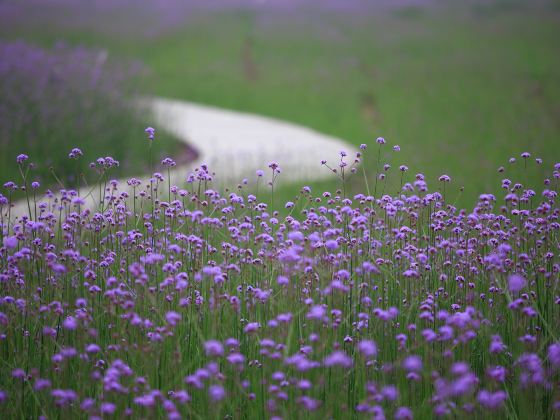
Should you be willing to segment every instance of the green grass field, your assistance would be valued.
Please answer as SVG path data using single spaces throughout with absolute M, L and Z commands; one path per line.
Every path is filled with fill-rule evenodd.
M 356 145 L 373 142 L 377 136 L 384 136 L 390 144 L 401 144 L 400 160 L 391 162 L 394 168 L 403 163 L 410 167 L 410 177 L 421 170 L 432 184 L 444 172 L 453 178 L 452 190 L 465 187 L 460 203 L 494 187 L 503 175 L 496 172 L 499 166 L 507 166 L 507 159 L 526 151 L 544 158 L 547 165 L 560 157 L 560 50 L 560 8 L 553 5 L 533 7 L 527 2 L 494 2 L 492 6 L 457 6 L 401 9 L 360 15 L 337 15 L 311 11 L 299 17 L 244 11 L 207 14 L 191 17 L 185 26 L 153 38 L 116 37 L 91 31 L 64 31 L 46 26 L 4 36 L 27 39 L 47 46 L 62 38 L 71 43 L 106 48 L 114 55 L 141 60 L 150 70 L 145 89 L 149 93 L 273 116 L 309 126 L 320 131 L 341 137 Z M 534 182 L 542 173 L 527 181 Z

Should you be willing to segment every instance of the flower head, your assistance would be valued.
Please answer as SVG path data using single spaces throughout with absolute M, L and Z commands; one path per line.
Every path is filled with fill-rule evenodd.
M 215 385 L 211 385 L 208 389 L 208 393 L 211 400 L 215 402 L 218 402 L 224 399 L 226 395 L 224 388 L 220 385 L 214 384 Z
M 216 340 L 210 340 L 205 342 L 204 346 L 207 357 L 208 356 L 212 357 L 216 357 L 223 356 L 224 352 L 224 349 L 222 343 Z
M 324 365 L 327 367 L 342 366 L 340 367 L 348 368 L 352 367 L 353 363 L 352 359 L 348 355 L 342 351 L 335 351 L 324 358 Z
M 511 293 L 516 293 L 520 291 L 526 286 L 526 282 L 525 278 L 518 274 L 513 274 L 508 277 L 508 287 Z
M 27 160 L 29 159 L 28 155 L 24 154 L 19 154 L 16 158 L 16 162 L 19 164 L 21 164 Z
M 145 130 L 146 135 L 147 133 L 148 138 L 150 141 L 154 140 L 155 134 L 155 129 L 151 127 L 147 127 Z
M 376 343 L 372 340 L 362 340 L 358 345 L 358 350 L 362 353 L 365 358 L 372 358 L 376 356 L 377 354 L 377 348 Z

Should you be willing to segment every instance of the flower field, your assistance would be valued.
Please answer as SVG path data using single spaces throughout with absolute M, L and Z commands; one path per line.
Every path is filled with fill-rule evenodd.
M 144 116 L 130 105 L 138 89 L 137 85 L 144 70 L 140 63 L 113 60 L 107 51 L 80 47 L 71 48 L 63 43 L 58 43 L 51 49 L 44 49 L 23 41 L 11 42 L 0 41 L 0 128 L 0 179 L 6 179 L 18 170 L 17 162 L 12 157 L 20 153 L 42 157 L 34 162 L 33 173 L 51 186 L 59 184 L 76 186 L 79 178 L 84 183 L 84 168 L 76 168 L 76 160 L 69 160 L 60 150 L 69 150 L 76 144 L 88 144 L 85 158 L 94 159 L 100 154 L 110 154 L 121 160 L 122 165 L 114 169 L 119 176 L 143 174 L 149 167 L 146 154 L 137 148 L 137 133 L 142 131 Z M 188 160 L 180 142 L 165 134 L 154 147 L 154 156 L 174 154 L 183 162 Z
M 15 161 L 23 177 L 6 182 L 1 196 L 0 301 L 0 408 L 3 418 L 206 418 L 343 419 L 482 418 L 545 419 L 557 416 L 560 409 L 559 272 L 560 209 L 557 204 L 560 164 L 524 153 L 498 169 L 504 181 L 464 210 L 456 208 L 446 192 L 454 182 L 447 174 L 433 180 L 410 172 L 404 164 L 388 170 L 401 149 L 380 138 L 351 157 L 342 152 L 340 161 L 317 163 L 318 170 L 331 171 L 341 188 L 326 193 L 303 186 L 294 201 L 280 203 L 274 194 L 282 167 L 274 162 L 232 190 L 218 191 L 212 186 L 213 169 L 202 165 L 179 185 L 171 185 L 165 173 L 155 173 L 147 184 L 134 179 L 123 182 L 134 188 L 128 195 L 111 176 L 116 160 L 102 157 L 90 165 L 106 184 L 100 191 L 78 184 L 75 190 L 42 193 L 27 171 L 34 156 L 19 155 Z M 15 191 L 25 190 L 27 214 L 15 216 L 10 211 Z M 548 174 L 537 190 L 523 184 L 532 172 L 544 170 Z M 363 176 L 364 192 L 347 194 L 349 179 Z M 98 208 L 85 207 L 85 194 L 98 194 Z M 83 153 L 75 148 L 68 159 L 80 161 Z M 375 176 L 367 177 L 364 167 L 374 167 Z M 175 164 L 169 157 L 162 162 L 164 168 Z

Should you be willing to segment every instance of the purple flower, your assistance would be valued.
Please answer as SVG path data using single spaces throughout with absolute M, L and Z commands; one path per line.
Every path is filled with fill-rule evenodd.
M 284 372 L 279 371 L 272 373 L 272 379 L 275 381 L 282 381 L 285 379 L 285 375 Z
M 68 330 L 76 330 L 78 326 L 78 322 L 76 318 L 71 316 L 70 316 L 66 318 L 63 323 L 63 327 Z
M 376 343 L 372 340 L 362 340 L 358 345 L 358 349 L 364 356 L 366 358 L 371 359 L 369 358 L 374 358 L 377 354 L 377 348 Z
M 382 137 L 378 137 L 376 140 L 377 143 L 381 145 L 386 143 L 385 139 Z
M 395 420 L 413 420 L 413 413 L 411 409 L 407 407 L 398 407 L 395 413 Z
M 149 140 L 151 141 L 154 140 L 155 134 L 155 129 L 151 127 L 148 127 L 144 130 L 147 135 Z
M 526 282 L 525 278 L 520 275 L 516 274 L 513 274 L 508 277 L 508 287 L 511 293 L 516 293 L 520 291 L 526 286 Z
M 342 351 L 335 351 L 329 355 L 325 357 L 324 362 L 324 366 L 329 367 L 340 366 L 348 369 L 352 367 L 353 363 L 352 359 L 348 355 Z
M 493 335 L 491 338 L 491 342 L 489 348 L 490 353 L 492 354 L 496 354 L 501 353 L 505 350 L 505 346 L 500 336 L 498 335 Z
M 302 242 L 305 238 L 304 234 L 299 231 L 293 231 L 288 233 L 288 238 L 291 240 L 295 242 Z
M 229 363 L 235 365 L 242 365 L 244 362 L 245 361 L 245 357 L 240 353 L 230 353 L 226 358 Z
M 176 166 L 176 162 L 172 159 L 168 157 L 162 160 L 161 163 L 163 166 L 172 167 Z
M 450 390 L 450 394 L 454 396 L 462 396 L 470 394 L 473 392 L 479 382 L 478 378 L 474 374 L 469 372 L 465 372 L 465 373 L 461 375 L 452 382 Z
M 78 148 L 73 148 L 69 154 L 68 157 L 72 159 L 77 159 L 82 156 L 83 156 L 83 152 Z
M 468 362 L 460 361 L 452 364 L 451 369 L 450 369 L 452 374 L 454 375 L 458 375 L 458 376 L 467 374 L 470 370 Z
M 55 399 L 55 403 L 59 406 L 66 406 L 70 404 L 77 399 L 77 394 L 75 391 L 68 389 L 67 390 L 61 389 L 55 389 L 51 391 L 51 396 Z
M 325 319 L 326 315 L 326 310 L 323 306 L 317 305 L 312 307 L 311 307 L 309 312 L 307 313 L 306 317 L 309 319 L 318 320 L 322 321 Z
M 289 278 L 281 275 L 277 277 L 277 281 L 278 285 L 283 286 L 285 286 L 289 284 Z
M 239 346 L 239 341 L 236 339 L 232 337 L 225 339 L 225 345 L 230 348 L 234 348 Z
M 479 393 L 477 398 L 479 403 L 484 407 L 491 410 L 495 410 L 502 407 L 504 403 L 507 398 L 506 392 L 501 390 L 494 393 L 486 390 L 479 391 Z
M 14 191 L 18 189 L 18 185 L 11 181 L 9 181 L 3 184 L 6 189 Z
M 308 390 L 312 388 L 312 384 L 309 380 L 305 379 L 301 379 L 297 384 L 297 387 L 302 390 Z
M 16 158 L 16 162 L 19 164 L 21 164 L 27 160 L 28 160 L 29 157 L 25 154 L 19 154 Z
M 107 415 L 111 415 L 115 413 L 116 409 L 117 408 L 115 404 L 110 402 L 103 402 L 100 409 L 101 413 Z
M 179 313 L 172 311 L 170 311 L 166 313 L 166 319 L 167 323 L 171 326 L 176 326 L 177 324 L 181 319 L 181 315 Z
M 138 396 L 133 399 L 134 403 L 140 406 L 145 407 L 154 407 L 156 403 L 156 399 L 155 399 L 154 395 L 148 394 L 146 395 Z
M 422 370 L 422 360 L 419 356 L 415 355 L 410 355 L 404 360 L 402 365 L 404 369 L 410 372 L 421 372 Z
M 7 236 L 3 238 L 3 243 L 5 247 L 9 249 L 13 249 L 17 247 L 18 243 L 18 241 L 17 237 L 13 236 Z
M 273 161 L 274 162 L 270 162 L 268 165 L 269 168 L 272 169 L 273 172 L 280 171 L 280 168 L 278 163 Z
M 207 356 L 212 357 L 219 357 L 224 355 L 224 349 L 222 343 L 216 340 L 210 340 L 205 342 L 204 346 L 205 350 Z
M 224 399 L 226 395 L 224 388 L 220 385 L 214 384 L 209 386 L 208 391 L 209 396 L 212 401 L 217 402 L 218 402 Z
M 489 377 L 495 381 L 500 382 L 504 382 L 506 378 L 507 372 L 507 370 L 502 366 L 494 366 L 496 367 L 492 367 L 488 368 L 487 373 L 488 377 Z
M 47 379 L 39 378 L 35 379 L 34 390 L 39 391 L 46 389 L 51 387 L 51 381 Z
M 244 332 L 248 334 L 253 333 L 259 330 L 260 328 L 260 323 L 256 322 L 251 322 L 253 323 L 248 323 L 244 328 Z
M 548 349 L 548 358 L 550 362 L 551 365 L 556 369 L 560 369 L 560 343 L 556 342 L 556 343 L 551 344 Z
M 393 385 L 387 385 L 381 389 L 381 394 L 386 400 L 390 401 L 394 401 L 398 398 L 399 394 L 398 389 Z
M 303 396 L 299 398 L 298 398 L 297 402 L 303 406 L 306 410 L 310 411 L 314 411 L 318 409 L 320 407 L 321 403 L 320 401 L 307 396 Z
M 86 352 L 92 354 L 100 352 L 101 350 L 100 346 L 99 346 L 96 344 L 89 344 L 86 348 Z
M 177 401 L 182 404 L 184 404 L 192 400 L 191 399 L 191 398 L 187 391 L 183 390 L 179 390 L 179 391 L 174 392 L 172 397 Z

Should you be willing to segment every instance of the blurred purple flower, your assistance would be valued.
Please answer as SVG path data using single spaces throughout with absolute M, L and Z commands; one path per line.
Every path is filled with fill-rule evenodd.
M 523 289 L 526 285 L 527 284 L 525 278 L 518 274 L 513 274 L 508 277 L 508 289 L 513 293 L 517 293 Z
M 507 398 L 507 395 L 505 391 L 497 391 L 493 393 L 489 391 L 485 390 L 481 390 L 477 396 L 478 401 L 482 406 L 491 410 L 495 410 L 501 408 Z
M 348 355 L 342 351 L 335 351 L 324 358 L 324 366 L 329 367 L 340 366 L 348 369 L 352 367 L 353 363 L 352 359 Z
M 210 340 L 205 342 L 204 346 L 205 350 L 207 356 L 214 357 L 219 357 L 224 355 L 224 349 L 222 343 L 216 340 Z
M 226 395 L 224 388 L 220 385 L 214 384 L 215 385 L 210 385 L 208 392 L 210 399 L 215 402 L 218 402 L 224 399 Z
M 363 354 L 365 358 L 374 358 L 377 354 L 377 348 L 376 343 L 372 340 L 363 340 L 358 343 L 358 350 Z
M 148 127 L 144 130 L 147 135 L 147 136 L 150 141 L 154 140 L 155 134 L 155 129 L 152 127 Z

